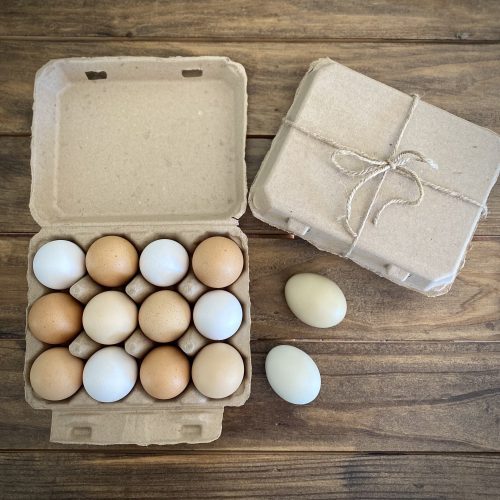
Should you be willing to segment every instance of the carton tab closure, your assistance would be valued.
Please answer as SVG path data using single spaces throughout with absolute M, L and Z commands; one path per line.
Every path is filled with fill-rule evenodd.
M 133 411 L 96 411 L 90 412 L 80 411 L 52 411 L 51 441 L 68 444 L 85 444 L 104 445 L 120 443 L 145 445 L 156 444 L 198 443 L 215 441 L 220 435 L 222 427 L 223 408 L 189 408 L 171 411 L 148 409 Z

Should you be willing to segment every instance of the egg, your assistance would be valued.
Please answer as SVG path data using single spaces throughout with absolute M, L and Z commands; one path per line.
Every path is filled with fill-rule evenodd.
M 179 293 L 169 290 L 164 290 L 153 293 L 142 304 L 139 311 L 139 324 L 143 333 L 152 340 L 159 342 L 170 342 L 179 338 L 188 329 L 191 319 L 191 310 L 189 304 Z
M 310 403 L 318 396 L 321 386 L 321 378 L 319 370 L 317 366 L 310 356 L 303 351 L 295 347 L 287 345 L 275 346 L 268 354 L 265 363 L 265 370 L 268 381 L 272 388 L 281 398 L 290 403 L 301 405 Z
M 36 253 L 33 260 L 33 272 L 38 281 L 46 287 L 58 290 L 62 290 L 68 288 L 85 275 L 86 271 L 85 264 L 85 255 L 81 248 L 73 242 L 65 240 L 55 240 L 47 243 L 40 247 Z
M 34 302 L 29 311 L 27 320 L 30 332 L 40 341 L 50 344 L 63 344 L 75 338 L 82 331 L 82 322 L 83 306 L 69 294 L 61 292 L 54 292 L 41 297 Z
M 188 270 L 189 266 L 189 256 L 185 248 L 179 243 L 170 239 L 159 239 L 148 244 L 141 253 L 139 264 L 141 273 L 145 279 L 155 286 L 166 287 L 171 286 L 177 283 L 184 277 Z
M 84 362 L 80 359 L 70 354 L 69 350 L 64 347 L 55 347 L 42 352 L 35 360 L 30 371 L 30 383 L 32 388 L 37 395 L 44 399 L 52 401 L 59 401 L 68 398 L 77 392 L 82 384 L 82 376 L 84 368 Z
M 134 277 L 138 270 L 139 257 L 136 248 L 126 239 L 119 236 L 105 236 L 96 240 L 89 248 L 86 255 L 86 264 L 87 270 L 92 279 L 99 284 L 109 287 L 116 287 L 124 285 Z
M 95 341 L 101 344 L 110 345 L 116 344 L 123 341 L 130 336 L 137 326 L 137 318 L 138 314 L 136 305 L 127 295 L 122 292 L 116 291 L 106 291 L 97 295 L 88 302 L 84 309 L 83 316 L 83 327 L 88 336 Z
M 145 391 L 152 396 L 162 400 L 171 399 L 177 396 L 183 392 L 189 383 L 190 379 L 190 364 L 188 359 L 185 355 L 179 348 L 172 346 L 160 346 L 149 352 L 143 360 L 140 369 L 140 381 Z
M 234 393 L 240 387 L 244 374 L 244 365 L 242 357 L 235 348 L 225 343 L 213 343 L 204 347 L 197 355 L 194 360 L 192 368 L 192 376 L 193 382 L 198 391 L 205 396 L 214 399 L 219 399 L 227 397 Z
M 101 349 L 95 353 L 87 360 L 83 373 L 83 384 L 86 391 L 92 398 L 100 402 L 115 402 L 125 397 L 133 388 L 136 382 L 138 373 L 137 363 L 133 357 L 125 352 L 123 348 L 116 346 L 112 346 Z
M 242 273 L 244 262 L 243 253 L 237 244 L 232 240 L 228 238 L 219 236 L 215 236 L 204 240 L 197 246 L 193 255 L 192 262 L 193 270 L 197 278 L 206 285 L 212 288 L 224 288 L 235 282 Z
M 193 314 L 193 319 L 196 329 L 205 337 L 212 340 L 224 340 L 236 333 L 242 323 L 243 313 L 241 304 L 233 294 L 224 290 L 214 290 L 204 294 L 195 304 Z
M 293 276 L 287 281 L 285 288 L 285 298 L 289 308 L 299 319 L 308 325 L 319 328 L 327 328 L 332 327 L 340 323 L 344 318 L 346 314 L 347 306 L 345 297 L 341 289 L 331 280 L 321 275 L 312 273 L 301 273 Z

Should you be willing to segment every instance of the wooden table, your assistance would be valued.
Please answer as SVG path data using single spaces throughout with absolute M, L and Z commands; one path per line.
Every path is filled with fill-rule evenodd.
M 478 228 L 465 266 L 450 294 L 432 300 L 398 287 L 354 265 L 264 225 L 247 213 L 240 222 L 250 239 L 252 314 L 253 385 L 251 398 L 244 407 L 226 409 L 222 437 L 209 445 L 140 448 L 135 446 L 87 447 L 49 443 L 50 413 L 32 410 L 24 401 L 23 379 L 26 252 L 29 239 L 38 229 L 28 210 L 31 105 L 34 72 L 49 59 L 74 56 L 121 55 L 225 55 L 244 64 L 249 76 L 248 177 L 252 179 L 310 61 L 326 55 L 403 91 L 421 93 L 425 100 L 500 133 L 500 1 L 389 0 L 290 2 L 228 0 L 155 2 L 146 0 L 105 2 L 4 0 L 0 6 L 0 372 L 0 496 L 33 498 L 132 497 L 270 497 L 302 495 L 307 498 L 475 498 L 500 496 L 500 346 L 499 342 L 500 190 L 494 191 L 489 203 L 491 214 Z M 282 292 L 286 278 L 299 271 L 319 272 L 333 278 L 344 290 L 350 307 L 346 320 L 334 330 L 316 330 L 298 322 L 287 309 Z M 322 372 L 323 386 L 318 400 L 305 407 L 290 406 L 271 393 L 262 366 L 268 350 L 280 342 L 296 345 L 312 355 Z

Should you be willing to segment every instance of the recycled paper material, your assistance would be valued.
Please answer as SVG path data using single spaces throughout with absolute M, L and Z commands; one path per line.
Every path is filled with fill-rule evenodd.
M 255 216 L 272 225 L 300 236 L 322 250 L 346 256 L 362 266 L 405 287 L 433 296 L 447 292 L 464 262 L 466 251 L 485 207 L 488 196 L 499 174 L 500 140 L 496 134 L 361 74 L 329 59 L 314 62 L 300 85 L 292 105 L 263 163 L 250 191 L 249 204 Z M 385 173 L 368 178 L 380 166 L 388 168 Z M 397 198 L 406 202 L 419 200 L 418 205 L 394 203 Z M 345 227 L 348 219 L 353 234 Z M 401 161 L 396 154 L 405 152 Z M 373 221 L 380 212 L 377 224 Z M 427 161 L 416 161 L 419 156 Z
M 47 347 L 26 331 L 25 387 L 27 401 L 34 408 L 52 410 L 51 440 L 64 443 L 107 444 L 135 443 L 140 445 L 209 442 L 220 436 L 224 406 L 240 406 L 249 398 L 251 377 L 249 276 L 247 239 L 236 223 L 246 208 L 246 181 L 244 157 L 246 126 L 246 75 L 242 66 L 222 57 L 167 58 L 129 57 L 103 57 L 51 60 L 36 74 L 32 134 L 32 185 L 30 203 L 32 215 L 43 228 L 30 242 L 28 261 L 28 309 L 35 300 L 49 291 L 35 279 L 32 269 L 33 256 L 41 245 L 53 239 L 70 239 L 86 250 L 95 239 L 107 234 L 121 235 L 129 239 L 139 251 L 156 238 L 172 238 L 183 244 L 190 254 L 202 239 L 218 234 L 233 238 L 245 254 L 245 266 L 242 275 L 229 289 L 242 303 L 244 314 L 242 326 L 228 342 L 240 352 L 245 362 L 245 375 L 242 385 L 233 395 L 221 400 L 210 400 L 198 392 L 192 383 L 178 398 L 161 402 L 146 394 L 139 382 L 128 396 L 116 403 L 99 403 L 88 396 L 83 388 L 68 400 L 57 402 L 42 401 L 33 391 L 29 382 L 29 372 L 34 359 Z M 70 292 L 85 302 L 100 289 L 86 276 Z M 139 303 L 155 289 L 136 277 L 126 291 Z M 179 341 L 179 347 L 193 349 L 193 332 L 189 330 Z M 148 350 L 131 341 L 126 346 L 137 356 Z M 75 352 L 86 353 L 85 345 L 75 346 Z

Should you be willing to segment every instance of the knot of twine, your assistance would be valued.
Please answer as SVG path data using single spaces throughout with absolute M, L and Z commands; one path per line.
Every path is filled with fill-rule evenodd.
M 424 156 L 419 152 L 410 150 L 404 151 L 384 161 L 372 159 L 369 157 L 348 149 L 336 149 L 331 157 L 331 160 L 334 166 L 342 173 L 350 177 L 360 177 L 362 178 L 354 187 L 347 198 L 345 214 L 342 218 L 345 228 L 353 238 L 357 237 L 358 233 L 354 231 L 350 223 L 350 218 L 352 210 L 352 204 L 355 196 L 359 189 L 372 179 L 384 174 L 390 170 L 398 172 L 412 179 L 415 183 L 418 189 L 418 196 L 414 199 L 394 198 L 386 202 L 377 212 L 371 222 L 376 226 L 381 215 L 385 209 L 392 205 L 400 205 L 419 206 L 424 197 L 424 191 L 421 179 L 415 172 L 406 167 L 412 161 L 422 162 L 434 169 L 438 168 L 437 164 L 431 159 Z M 337 159 L 341 156 L 352 156 L 370 165 L 362 170 L 348 169 L 342 166 Z
M 487 215 L 487 206 L 461 193 L 422 179 L 412 170 L 407 166 L 412 162 L 418 162 L 423 163 L 433 169 L 438 169 L 438 164 L 418 151 L 410 150 L 405 150 L 398 153 L 399 147 L 407 127 L 418 104 L 420 99 L 415 93 L 412 97 L 412 102 L 391 152 L 386 160 L 381 160 L 374 158 L 363 152 L 349 148 L 304 127 L 285 117 L 283 123 L 299 131 L 305 135 L 335 148 L 331 158 L 334 167 L 343 174 L 352 178 L 361 177 L 361 179 L 350 192 L 346 202 L 345 214 L 341 218 L 347 232 L 352 236 L 353 240 L 350 247 L 343 256 L 348 257 L 353 250 L 365 226 L 370 213 L 386 176 L 389 171 L 405 176 L 413 180 L 418 190 L 418 196 L 412 199 L 394 198 L 385 203 L 377 212 L 371 222 L 376 226 L 382 213 L 391 205 L 417 206 L 421 204 L 424 197 L 424 186 L 429 187 L 439 192 L 481 208 L 483 218 Z M 381 178 L 379 184 L 357 232 L 353 230 L 350 221 L 353 200 L 360 189 L 369 181 L 380 176 Z M 347 168 L 340 164 L 339 158 L 348 156 L 356 158 L 368 166 L 360 170 Z

